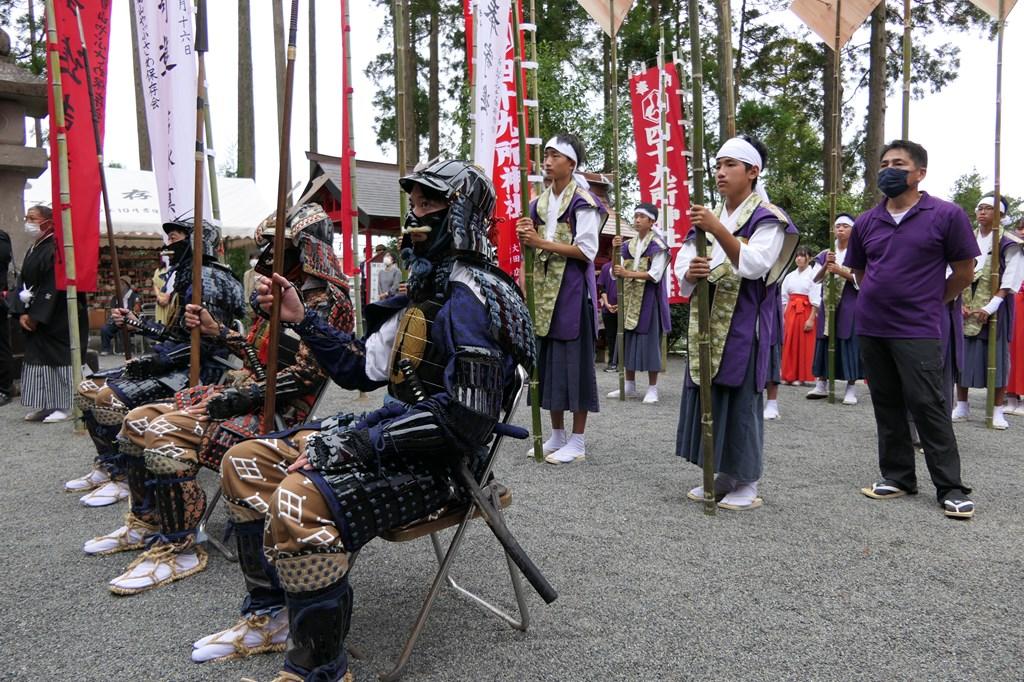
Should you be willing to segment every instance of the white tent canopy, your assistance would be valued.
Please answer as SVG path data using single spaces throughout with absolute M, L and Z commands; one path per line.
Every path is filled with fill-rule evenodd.
M 154 172 L 148 171 L 106 168 L 106 176 L 111 206 L 111 215 L 115 234 L 122 237 L 143 238 L 164 237 Z M 218 177 L 218 183 L 222 238 L 252 238 L 256 226 L 274 210 L 267 205 L 252 179 Z M 40 177 L 27 182 L 25 196 L 25 208 L 36 204 L 52 205 L 51 178 L 49 168 Z M 101 201 L 100 216 L 100 229 L 105 230 Z M 186 216 L 193 212 L 188 210 Z

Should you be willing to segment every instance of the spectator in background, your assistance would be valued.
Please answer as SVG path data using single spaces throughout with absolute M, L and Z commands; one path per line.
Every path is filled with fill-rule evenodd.
M 124 308 L 138 314 L 141 310 L 141 297 L 133 288 L 130 277 L 122 274 L 121 278 L 122 286 L 122 296 L 120 301 L 115 294 L 111 297 L 109 308 L 113 310 L 119 308 Z M 120 328 L 115 325 L 112 317 L 108 317 L 107 321 L 100 330 L 101 342 L 101 355 L 110 355 L 112 351 L 112 342 L 115 336 L 120 333 Z
M 385 252 L 381 262 L 385 265 L 383 270 L 378 273 L 378 298 L 382 300 L 389 298 L 398 294 L 402 276 L 401 270 L 395 265 L 394 258 L 391 253 Z
M 0 293 L 0 336 L 0 406 L 6 405 L 11 401 L 13 378 L 13 360 L 10 339 L 8 308 L 6 301 L 8 282 L 8 273 L 12 257 L 12 249 L 10 237 L 5 231 L 0 230 Z
M 617 343 L 617 323 L 618 303 L 616 278 L 612 274 L 615 246 L 609 248 L 609 261 L 602 266 L 597 281 L 597 288 L 599 296 L 605 343 L 607 348 L 607 363 L 604 372 L 614 372 L 618 370 Z
M 253 255 L 249 261 L 249 268 L 243 275 L 244 300 L 248 310 L 248 304 L 255 287 L 256 270 L 255 270 L 258 260 L 257 256 Z

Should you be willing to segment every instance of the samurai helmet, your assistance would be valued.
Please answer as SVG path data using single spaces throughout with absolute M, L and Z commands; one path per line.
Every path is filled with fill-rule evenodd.
M 332 220 L 320 205 L 313 201 L 294 208 L 287 218 L 284 234 L 285 245 L 284 264 L 284 276 L 293 281 L 300 281 L 304 273 L 323 279 L 343 288 L 347 288 L 347 282 L 333 249 L 334 226 Z M 267 276 L 272 271 L 274 241 L 276 233 L 276 215 L 269 215 L 257 227 L 253 238 L 262 249 L 256 265 L 256 271 Z
M 194 227 L 194 221 L 191 217 L 187 218 L 179 217 L 163 224 L 163 230 L 167 235 L 172 231 L 184 232 L 186 236 L 184 243 L 188 245 L 177 251 L 180 256 L 169 264 L 173 267 L 187 263 L 192 256 L 192 238 Z M 207 263 L 218 260 L 221 240 L 221 232 L 219 226 L 210 221 L 203 220 L 203 262 Z M 173 257 L 175 251 L 166 248 L 162 253 Z
M 410 245 L 409 235 L 413 232 L 429 232 L 425 257 L 435 261 L 450 250 L 460 255 L 470 255 L 493 263 L 495 259 L 495 248 L 488 235 L 496 203 L 496 193 L 491 181 L 478 166 L 462 160 L 438 160 L 400 179 L 399 184 L 405 192 L 411 192 L 415 185 L 420 185 L 428 194 L 439 195 L 449 204 L 445 211 L 418 217 L 410 210 L 403 227 L 403 247 Z

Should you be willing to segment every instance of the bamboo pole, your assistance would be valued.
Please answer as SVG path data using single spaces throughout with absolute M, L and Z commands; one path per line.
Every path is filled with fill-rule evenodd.
M 348 147 L 350 158 L 341 161 L 349 164 L 349 192 L 351 199 L 352 216 L 342 219 L 351 219 L 351 246 L 353 257 L 353 263 L 358 265 L 359 241 L 359 231 L 358 208 L 356 189 L 356 154 L 354 148 L 354 133 L 352 112 L 353 98 L 353 91 L 351 71 L 351 27 L 348 0 L 342 0 L 343 15 L 342 38 L 342 50 L 346 87 L 344 94 L 348 113 L 346 123 L 347 129 L 341 133 L 348 136 Z M 353 293 L 356 335 L 361 338 L 363 325 L 362 316 L 362 295 L 363 285 L 361 268 L 357 268 L 353 280 Z
M 612 156 L 615 210 L 615 237 L 621 238 L 621 189 L 619 159 L 619 129 L 617 36 L 614 19 L 615 13 L 614 0 L 609 0 L 611 76 L 611 108 L 613 139 L 613 152 Z M 619 387 L 619 401 L 626 401 L 624 352 L 625 310 L 622 305 L 624 301 L 624 277 L 616 277 L 616 284 L 620 306 L 617 316 L 617 336 L 616 340 Z M 613 251 L 613 263 L 617 266 L 622 264 L 621 248 Z
M 837 196 L 839 187 L 841 136 L 841 48 L 840 41 L 842 0 L 836 0 L 835 39 L 832 48 L 834 52 L 832 82 L 833 96 L 832 119 L 829 123 L 832 129 L 832 148 L 830 152 L 831 178 L 829 193 L 829 207 L 831 243 L 829 251 L 833 251 L 837 238 L 835 226 L 837 215 Z M 836 312 L 838 292 L 838 278 L 834 273 L 828 273 L 826 286 L 827 344 L 827 369 L 828 403 L 835 404 L 836 338 Z
M 722 23 L 721 29 L 723 45 L 723 53 L 720 57 L 722 68 L 722 94 L 726 107 L 726 133 L 728 138 L 736 137 L 735 107 L 736 108 L 734 84 L 732 40 L 731 9 L 730 0 L 719 0 Z
M 909 139 L 909 122 L 911 79 L 911 62 L 912 50 L 911 37 L 912 25 L 911 0 L 904 0 L 904 28 L 902 46 L 902 66 L 902 121 L 901 136 L 904 140 Z
M 216 168 L 214 144 L 212 134 L 212 124 L 209 102 L 208 98 L 204 104 L 204 122 L 206 147 L 207 167 L 210 186 L 210 192 L 211 210 L 213 218 L 218 221 L 221 219 L 219 199 L 219 192 Z M 199 59 L 204 59 L 201 54 Z
M 404 177 L 407 173 L 407 146 L 406 131 L 408 123 L 407 118 L 406 65 L 406 54 L 407 32 L 405 6 L 406 0 L 394 0 L 395 45 L 396 111 L 396 142 L 397 162 L 399 177 Z M 400 189 L 400 221 L 404 220 L 408 210 L 408 198 L 406 193 Z
M 79 319 L 74 242 L 70 193 L 66 125 L 58 40 L 53 0 L 46 0 L 47 45 L 51 78 L 58 165 L 59 195 L 65 268 L 67 313 L 69 328 L 69 339 L 72 373 L 72 390 L 76 390 L 82 380 L 81 353 L 81 340 L 79 332 Z M 72 413 L 78 431 L 80 412 L 73 400 Z
M 513 39 L 515 44 L 514 57 L 514 70 L 517 110 L 519 119 L 518 132 L 520 153 L 519 158 L 520 186 L 520 216 L 528 216 L 530 204 L 528 173 L 528 158 L 524 151 L 526 147 L 526 114 L 524 102 L 524 88 L 522 68 L 523 46 L 519 20 L 518 3 L 512 2 L 512 17 Z M 539 371 L 535 362 L 529 381 L 529 393 L 531 412 L 532 439 L 535 461 L 540 462 L 544 460 L 542 440 L 542 431 L 539 390 Z M 534 275 L 535 248 L 526 246 L 523 251 L 524 284 L 527 306 L 532 320 L 536 318 L 536 305 Z
M 283 109 L 279 155 L 279 171 L 273 254 L 273 270 L 274 274 L 283 273 L 286 223 L 286 203 L 289 192 L 289 172 L 290 135 L 292 112 L 292 97 L 294 86 L 294 79 L 299 0 L 292 0 L 286 64 Z M 271 285 L 272 297 L 270 324 L 268 332 L 268 346 L 264 408 L 262 416 L 262 429 L 265 434 L 275 430 L 276 375 L 278 366 L 280 321 L 281 287 L 275 282 Z
M 717 510 L 714 480 L 714 443 L 711 378 L 710 316 L 709 285 L 706 278 L 698 279 L 691 306 L 695 298 L 698 308 L 699 387 L 701 408 L 701 438 L 704 498 L 704 514 L 715 515 Z M 689 0 L 689 26 L 692 69 L 693 103 L 692 140 L 691 151 L 696 163 L 692 164 L 693 182 L 692 203 L 700 206 L 703 202 L 703 104 L 702 95 L 703 79 L 699 19 L 698 0 Z M 705 233 L 695 228 L 696 256 L 707 258 L 707 245 Z
M 668 187 L 670 175 L 667 163 L 667 142 L 670 130 L 668 120 L 670 109 L 668 102 L 668 95 L 665 70 L 666 62 L 665 48 L 666 44 L 664 25 L 660 28 L 658 60 L 659 102 L 661 129 L 659 151 L 662 174 L 661 184 L 662 188 L 662 197 L 660 215 L 666 232 L 672 229 L 671 218 L 672 213 L 669 196 Z M 668 348 L 667 343 L 667 334 L 661 333 L 661 373 L 665 373 L 667 369 Z M 665 286 L 665 279 L 658 285 Z
M 476 96 L 476 88 L 475 84 L 476 76 L 476 63 L 478 20 L 478 10 L 476 4 L 476 0 L 470 0 L 472 11 L 471 17 L 472 25 L 472 40 L 469 58 L 470 62 L 468 70 L 470 74 L 469 91 L 469 95 L 470 111 L 469 115 L 470 131 L 470 159 L 475 160 L 477 130 L 477 126 L 475 110 Z
M 99 131 L 99 114 L 96 103 L 88 48 L 86 42 L 79 8 L 76 4 L 75 11 L 82 51 L 83 60 L 86 76 L 87 89 L 90 105 L 90 113 L 96 152 L 108 245 L 111 256 L 115 295 L 118 306 L 123 304 L 123 292 L 121 284 L 121 274 L 119 260 L 114 238 L 108 191 L 105 173 L 103 147 Z M 126 361 L 131 359 L 130 336 L 128 328 L 122 326 L 121 333 Z
M 530 20 L 534 27 L 530 34 L 531 59 L 537 66 L 534 70 L 531 86 L 532 99 L 536 102 L 534 109 L 536 123 L 537 137 L 541 137 L 540 132 L 539 83 L 539 77 L 540 73 L 536 37 L 537 29 L 536 0 L 530 0 Z M 534 170 L 535 175 L 540 179 L 536 184 L 535 190 L 538 197 L 544 189 L 543 183 L 542 162 L 543 148 L 542 150 L 543 141 L 533 146 Z
M 197 7 L 195 41 L 195 48 L 198 58 L 196 114 L 194 193 L 194 224 L 192 236 L 192 291 L 191 304 L 198 306 L 202 306 L 203 213 L 205 146 L 204 138 L 206 89 L 205 84 L 205 65 L 204 54 L 208 47 L 208 41 L 205 0 L 198 0 Z M 200 383 L 201 346 L 201 334 L 198 326 L 191 330 L 191 336 L 189 384 L 194 387 Z
M 1002 61 L 1005 19 L 1005 7 L 1004 0 L 998 0 L 997 39 L 995 134 L 994 154 L 994 218 L 991 253 L 990 257 L 991 291 L 993 295 L 998 292 L 1001 284 L 1000 251 L 1000 243 L 1003 230 L 1001 222 L 1001 122 L 1002 88 Z M 997 313 L 991 314 L 988 320 L 988 333 L 986 391 L 986 425 L 990 428 L 994 428 L 994 418 L 996 383 L 997 340 Z M 1017 292 L 1010 292 L 1008 296 L 1012 296 Z

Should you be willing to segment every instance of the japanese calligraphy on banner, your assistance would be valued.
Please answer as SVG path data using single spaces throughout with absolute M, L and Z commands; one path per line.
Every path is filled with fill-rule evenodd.
M 484 169 L 494 183 L 496 193 L 495 228 L 499 266 L 518 282 L 522 259 L 520 244 L 515 232 L 515 222 L 521 212 L 521 190 L 519 134 L 519 115 L 516 103 L 514 58 L 515 54 L 511 10 L 521 12 L 521 2 L 512 3 L 508 0 L 464 0 L 467 35 L 476 40 L 476 58 L 469 61 L 471 77 L 475 86 L 474 110 L 475 114 L 474 163 Z M 474 29 L 473 11 L 477 13 Z
M 197 75 L 192 24 L 192 0 L 131 0 L 135 5 L 139 59 L 141 70 L 143 96 L 151 145 L 153 165 L 160 201 L 161 218 L 165 222 L 181 217 L 192 218 L 194 210 Z M 212 219 L 208 173 L 203 173 L 204 222 Z
M 680 98 L 676 94 L 680 87 L 678 75 L 673 64 L 666 64 L 664 73 L 668 115 L 667 134 L 664 141 L 667 161 L 667 173 L 661 162 L 662 128 L 662 113 L 665 108 L 660 101 L 657 66 L 630 78 L 630 89 L 641 201 L 653 203 L 659 208 L 659 221 L 670 249 L 673 260 L 691 226 L 688 214 L 690 204 L 686 150 L 684 129 Z M 672 267 L 667 272 L 669 279 L 669 303 L 685 302 Z
M 106 89 L 110 19 L 110 0 L 85 3 L 78 0 L 54 0 L 54 16 L 57 32 L 64 103 L 76 276 L 75 284 L 80 292 L 96 292 L 99 245 L 100 182 L 87 79 L 91 79 L 99 115 L 99 135 L 103 140 L 103 117 Z M 66 289 L 68 283 L 65 272 L 57 150 L 51 145 L 50 157 L 55 230 L 57 243 L 55 272 L 57 289 Z M 50 137 L 51 143 L 57 140 L 52 94 L 52 74 L 47 71 L 51 87 L 49 107 Z M 86 71 L 75 8 L 80 12 L 91 72 Z

